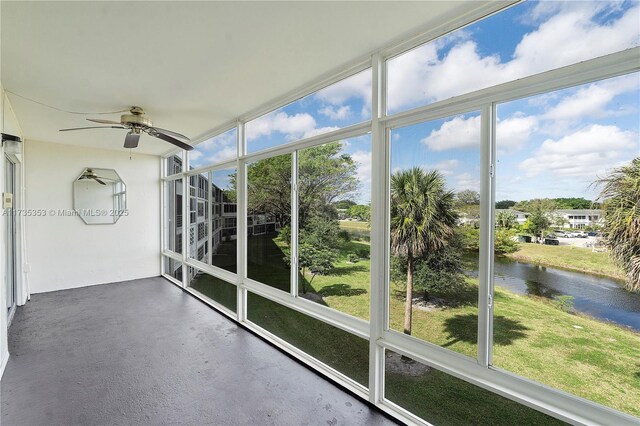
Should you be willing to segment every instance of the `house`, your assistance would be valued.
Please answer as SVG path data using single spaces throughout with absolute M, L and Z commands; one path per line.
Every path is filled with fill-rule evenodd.
M 513 209 L 495 209 L 496 215 L 500 213 L 504 213 L 509 214 L 515 217 L 518 225 L 522 225 L 527 219 L 529 215 L 528 213 L 520 211 Z
M 556 218 L 555 222 L 562 223 L 562 228 L 577 229 L 583 229 L 586 227 L 602 226 L 604 222 L 602 210 L 596 209 L 560 209 L 555 211 L 551 214 Z
M 579 315 L 565 321 L 545 320 L 504 303 L 538 303 L 524 297 L 494 297 L 494 247 L 492 236 L 496 184 L 523 191 L 522 182 L 504 171 L 532 174 L 529 184 L 556 188 L 555 171 L 563 178 L 629 160 L 638 126 L 639 12 L 635 2 L 526 2 L 481 0 L 412 2 L 179 2 L 0 2 L 0 184 L 4 208 L 0 228 L 0 376 L 3 425 L 96 424 L 387 424 L 545 424 L 560 421 L 572 424 L 638 425 L 633 379 L 606 386 L 607 371 L 634 375 L 634 370 L 613 364 L 632 353 L 621 345 L 610 345 L 610 362 L 590 364 L 586 375 L 583 361 L 567 345 L 578 343 L 586 354 L 608 343 L 582 338 L 585 330 L 571 325 L 545 343 L 550 324 L 587 321 Z M 396 169 L 437 169 L 437 185 L 476 190 L 483 196 L 477 273 L 466 280 L 474 286 L 463 304 L 434 310 L 417 308 L 391 277 L 397 256 L 390 250 L 391 178 Z M 307 207 L 334 226 L 323 206 L 355 190 L 368 196 L 358 201 L 371 206 L 370 241 L 346 242 L 337 262 L 320 244 L 302 244 Z M 561 113 L 593 93 L 605 93 L 601 114 Z M 574 211 L 566 216 L 569 227 L 601 221 L 601 214 Z M 307 254 L 318 256 L 328 273 L 312 281 Z M 319 190 L 301 195 L 302 183 L 320 168 Z M 579 114 L 581 126 L 547 126 L 547 121 Z M 446 229 L 429 244 L 417 241 L 418 249 L 441 244 Z M 107 218 L 90 225 L 81 215 Z M 552 137 L 539 129 L 564 129 Z M 522 106 L 543 110 L 527 116 Z M 288 238 L 273 237 L 287 226 Z M 557 311 L 545 306 L 545 319 Z M 514 211 L 520 224 L 527 214 Z M 628 331 L 616 327 L 616 339 Z

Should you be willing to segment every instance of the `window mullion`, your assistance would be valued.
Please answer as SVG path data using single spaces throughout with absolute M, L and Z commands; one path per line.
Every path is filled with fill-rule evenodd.
M 384 78 L 384 64 L 379 55 L 374 55 L 372 59 L 372 99 L 371 162 L 372 166 L 371 185 L 371 226 L 370 315 L 369 358 L 369 399 L 371 403 L 378 404 L 383 400 L 384 388 L 384 349 L 378 342 L 382 335 L 387 323 L 386 308 L 387 299 L 386 282 L 388 276 L 386 267 L 388 260 L 385 238 L 386 233 L 387 197 L 386 185 L 388 164 L 387 145 L 384 126 L 380 122 L 379 118 L 383 112 L 384 98 L 383 82 Z
M 493 218 L 495 206 L 494 159 L 494 132 L 495 124 L 494 105 L 488 104 L 481 109 L 481 182 L 480 193 L 481 197 L 480 214 L 480 242 L 479 265 L 478 314 L 478 349 L 477 358 L 480 365 L 489 366 L 492 340 L 492 296 L 493 268 L 494 222 Z
M 236 134 L 237 138 L 237 150 L 236 183 L 237 220 L 236 224 L 237 228 L 236 234 L 237 246 L 237 285 L 237 320 L 240 322 L 245 322 L 247 318 L 247 291 L 241 285 L 247 277 L 247 170 L 245 160 L 241 159 L 246 150 L 246 142 L 244 132 L 244 123 L 238 121 Z

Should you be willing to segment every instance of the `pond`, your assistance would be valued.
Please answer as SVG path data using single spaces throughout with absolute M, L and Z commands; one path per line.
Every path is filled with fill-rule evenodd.
M 495 286 L 499 286 L 517 293 L 551 298 L 555 296 L 564 295 L 574 296 L 574 307 L 576 311 L 587 314 L 596 318 L 612 322 L 640 331 L 640 294 L 627 292 L 622 286 L 623 282 L 614 279 L 578 272 L 569 271 L 516 261 L 508 258 L 496 257 L 495 264 Z

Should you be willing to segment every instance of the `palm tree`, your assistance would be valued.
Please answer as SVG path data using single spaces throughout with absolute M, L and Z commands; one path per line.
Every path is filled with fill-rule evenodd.
M 604 238 L 611 251 L 612 256 L 627 274 L 626 287 L 629 291 L 640 292 L 640 157 L 636 157 L 629 164 L 613 170 L 608 176 L 598 179 L 595 184 L 603 187 L 597 200 L 603 203 L 604 225 Z
M 453 235 L 458 216 L 454 209 L 455 201 L 455 192 L 445 190 L 445 180 L 437 170 L 424 171 L 420 168 L 415 167 L 408 170 L 398 171 L 391 176 L 391 250 L 394 255 L 407 258 L 407 282 L 405 306 L 404 329 L 405 334 L 411 334 L 413 288 L 414 259 L 418 258 L 430 251 L 436 250 L 444 246 Z

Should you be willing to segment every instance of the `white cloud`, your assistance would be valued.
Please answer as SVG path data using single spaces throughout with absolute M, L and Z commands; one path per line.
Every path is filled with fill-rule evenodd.
M 441 127 L 432 131 L 429 135 L 421 141 L 430 149 L 436 151 L 441 151 L 449 149 L 474 148 L 480 146 L 480 133 L 481 117 L 477 116 L 465 118 L 461 115 L 443 123 Z M 521 148 L 527 141 L 538 126 L 538 119 L 534 116 L 527 116 L 521 113 L 516 113 L 510 117 L 498 121 L 496 135 L 501 149 L 509 151 Z
M 204 155 L 202 151 L 196 150 L 194 150 L 189 153 L 189 159 L 192 163 L 198 161 Z
M 551 139 L 545 140 L 533 156 L 521 162 L 519 168 L 526 172 L 527 177 L 534 177 L 544 173 L 550 173 L 557 176 L 596 176 L 598 172 L 604 170 L 604 166 L 623 160 L 625 156 L 637 155 L 640 148 L 639 135 L 633 132 L 620 130 L 617 126 L 609 125 L 592 125 L 563 137 L 556 141 Z
M 252 140 L 262 136 L 270 136 L 272 133 L 277 132 L 289 135 L 291 138 L 302 137 L 305 133 L 313 130 L 316 126 L 316 122 L 314 118 L 307 113 L 299 113 L 294 115 L 290 115 L 282 111 L 273 111 L 246 124 L 246 135 L 248 140 Z
M 514 115 L 503 120 L 498 120 L 496 131 L 496 137 L 497 143 L 501 150 L 510 151 L 518 149 L 524 146 L 538 126 L 538 119 L 534 116 L 526 116 L 522 114 L 514 114 Z
M 360 183 L 366 185 L 371 183 L 371 171 L 372 167 L 371 162 L 371 152 L 367 151 L 363 151 L 359 150 L 350 155 L 351 157 L 356 164 L 357 168 L 357 175 Z
M 466 172 L 456 177 L 457 178 L 455 186 L 456 191 L 466 190 L 467 189 L 473 190 L 479 192 L 480 188 L 480 180 L 478 176 L 475 176 L 470 173 Z
M 210 163 L 219 162 L 235 158 L 237 154 L 237 150 L 235 146 L 228 146 L 224 147 L 213 155 L 206 158 L 206 163 Z
M 319 113 L 328 117 L 332 120 L 343 120 L 351 116 L 351 109 L 349 105 L 338 107 L 327 106 L 317 111 L 320 112 Z
M 624 111 L 607 110 L 607 107 L 616 96 L 629 91 L 637 90 L 640 85 L 637 74 L 590 84 L 581 88 L 571 95 L 564 98 L 553 107 L 546 111 L 542 117 L 543 119 L 556 121 L 555 126 L 561 125 L 565 128 L 570 125 L 585 118 L 601 118 L 617 114 Z
M 459 160 L 453 159 L 445 160 L 434 164 L 425 164 L 420 167 L 424 170 L 430 170 L 434 169 L 439 171 L 442 175 L 447 176 L 452 175 L 454 169 L 456 169 L 459 164 Z
M 466 148 L 475 147 L 480 145 L 480 116 L 465 118 L 462 116 L 458 116 L 448 121 L 444 122 L 440 128 L 432 130 L 428 136 L 420 141 L 430 149 L 436 151 L 441 151 L 449 149 Z
M 340 81 L 326 88 L 319 91 L 315 94 L 316 98 L 324 102 L 334 105 L 341 105 L 350 99 L 355 98 L 362 99 L 366 106 L 370 106 L 371 102 L 371 72 L 367 70 Z
M 282 111 L 275 111 L 246 124 L 246 128 L 247 140 L 251 141 L 263 136 L 269 136 L 273 133 L 279 133 L 284 134 L 287 141 L 291 141 L 309 137 L 339 129 L 339 127 L 333 126 L 322 127 L 318 128 L 316 121 L 309 113 L 298 113 L 294 115 L 290 115 Z
M 437 56 L 442 44 L 429 43 L 394 59 L 389 62 L 389 110 L 393 111 L 427 102 L 445 99 L 460 94 L 585 60 L 638 45 L 640 37 L 640 26 L 638 22 L 639 6 L 632 7 L 621 17 L 601 25 L 594 22 L 594 17 L 603 11 L 602 5 L 597 7 L 582 7 L 564 8 L 541 23 L 537 29 L 524 35 L 514 50 L 513 57 L 505 61 L 497 55 L 482 55 L 476 43 L 470 40 L 460 42 L 450 49 L 444 57 Z
M 237 155 L 236 140 L 236 132 L 230 131 L 209 139 L 197 145 L 194 150 L 189 153 L 191 165 L 197 167 L 203 165 L 219 162 L 233 158 Z

